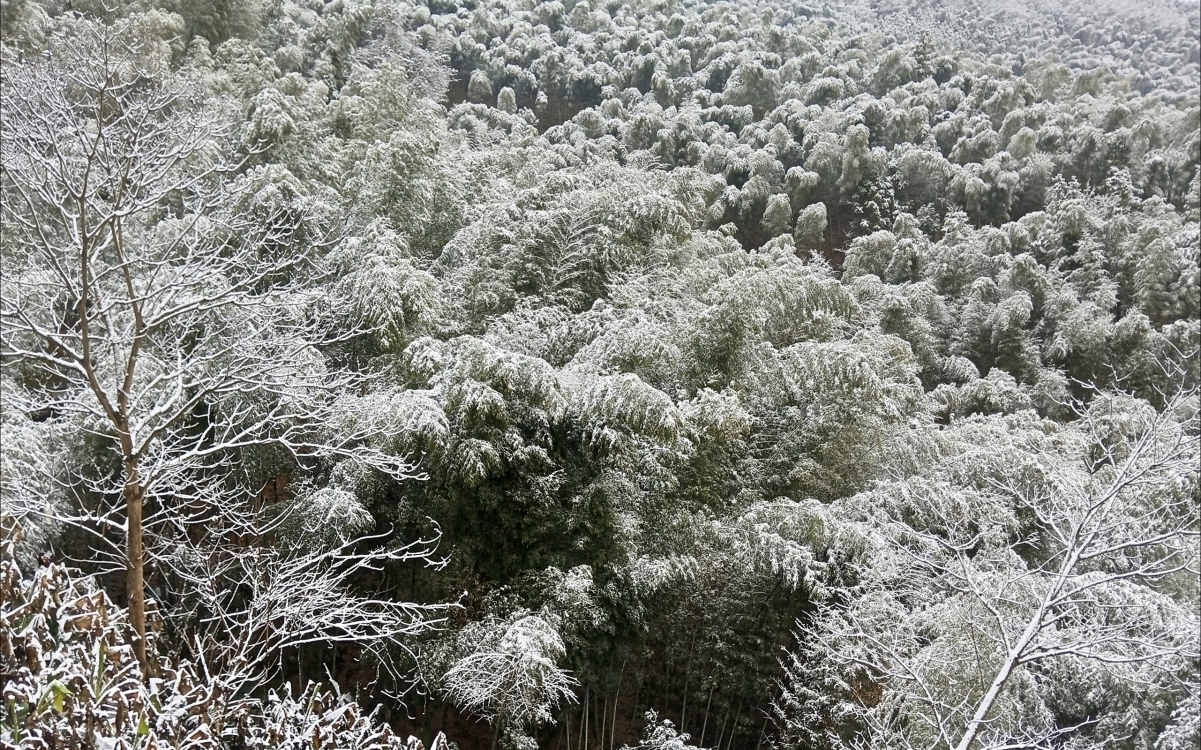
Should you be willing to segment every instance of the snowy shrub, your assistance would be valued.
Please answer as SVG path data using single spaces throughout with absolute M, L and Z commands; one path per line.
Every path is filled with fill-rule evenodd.
M 0 746 L 7 748 L 80 748 L 84 750 L 131 750 L 138 748 L 197 750 L 237 747 L 247 750 L 271 750 L 288 747 L 318 747 L 333 750 L 416 750 L 414 738 L 404 741 L 336 688 L 310 683 L 295 697 L 290 685 L 269 692 L 265 701 L 247 695 L 254 686 L 235 674 L 206 675 L 202 666 L 157 656 L 153 677 L 144 680 L 129 642 L 133 634 L 122 608 L 115 606 L 91 578 L 78 576 L 58 563 L 40 567 L 24 579 L 13 557 L 13 540 L 5 539 L 0 560 L 0 670 L 4 675 Z M 148 635 L 151 654 L 158 639 L 153 628 Z

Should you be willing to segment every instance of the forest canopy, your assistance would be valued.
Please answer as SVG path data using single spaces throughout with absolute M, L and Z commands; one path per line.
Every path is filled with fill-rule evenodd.
M 0 745 L 6 748 L 601 748 L 1186 750 L 1201 743 L 1201 15 L 1189 2 L 649 0 L 375 0 L 0 0 L 0 527 Z

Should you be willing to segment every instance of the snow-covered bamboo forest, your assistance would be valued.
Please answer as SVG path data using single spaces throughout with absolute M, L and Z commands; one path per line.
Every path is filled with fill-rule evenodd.
M 0 0 L 0 680 L 0 747 L 34 750 L 486 750 L 1194 750 L 1201 745 L 1201 231 L 1201 12 L 1192 0 L 373 0 Z

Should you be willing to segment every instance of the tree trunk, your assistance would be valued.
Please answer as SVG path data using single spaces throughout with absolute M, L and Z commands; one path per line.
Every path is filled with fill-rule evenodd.
M 616 747 L 616 726 L 620 695 L 624 677 L 624 670 L 627 662 L 623 659 L 616 690 L 613 701 L 613 710 L 611 722 L 611 732 L 610 732 L 612 744 Z
M 588 726 L 590 695 L 589 685 L 586 685 L 581 730 L 581 743 L 583 750 L 587 750 L 588 746 Z
M 968 724 L 965 732 L 954 750 L 970 750 L 977 735 L 986 722 L 988 713 L 1006 685 L 1024 652 L 1042 628 L 1047 609 L 1047 603 L 1058 590 L 1057 585 L 1050 593 L 1045 595 L 1042 604 L 1031 617 L 1023 634 L 1013 647 L 998 671 L 990 687 L 980 702 L 972 719 Z M 1076 556 L 1072 555 L 1063 567 L 1064 572 L 1070 570 L 1076 561 Z
M 981 728 L 985 723 L 987 715 L 996 699 L 1004 688 L 1013 670 L 1016 658 L 1011 654 L 1002 666 L 989 689 L 981 701 L 973 718 L 969 723 L 965 732 L 955 750 L 969 750 Z
M 686 666 L 683 693 L 683 702 L 681 710 L 680 725 L 680 733 L 686 733 L 686 711 L 689 694 L 689 682 L 692 659 L 696 640 L 695 634 L 690 644 L 689 655 Z
M 740 698 L 738 706 L 734 714 L 734 722 L 727 740 L 726 750 L 730 750 L 734 736 L 741 718 L 741 712 L 745 698 Z
M 698 741 L 698 746 L 702 745 L 707 727 L 707 725 L 713 692 L 712 686 L 711 688 L 706 706 L 701 735 Z
M 714 745 L 714 750 L 720 750 L 722 739 L 725 734 L 725 730 L 727 725 L 730 713 L 728 706 L 723 716 L 723 718 L 717 739 Z
M 603 701 L 602 699 L 602 713 L 600 725 L 599 746 L 600 750 L 604 750 L 605 746 L 605 733 L 608 717 L 608 710 L 609 706 L 608 701 L 608 697 L 604 695 L 602 690 Z
M 148 658 L 146 644 L 146 627 L 144 587 L 143 510 L 143 494 L 137 459 L 132 458 L 125 461 L 126 481 L 124 491 L 127 513 L 126 583 L 128 616 L 135 635 L 133 646 L 135 654 L 144 676 L 151 676 L 152 666 Z

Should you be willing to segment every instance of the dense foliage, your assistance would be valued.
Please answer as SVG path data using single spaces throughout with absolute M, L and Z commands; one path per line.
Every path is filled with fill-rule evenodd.
M 161 659 L 156 678 L 144 682 L 128 642 L 129 628 L 123 613 L 90 579 L 73 580 L 68 571 L 54 564 L 39 569 L 31 579 L 23 580 L 13 557 L 13 542 L 5 541 L 0 562 L 0 587 L 4 638 L 0 642 L 0 660 L 6 672 L 4 746 L 41 747 L 111 747 L 115 748 L 166 747 L 200 750 L 232 745 L 255 750 L 308 745 L 339 750 L 414 750 L 421 745 L 414 737 L 404 742 L 371 715 L 365 715 L 352 696 L 311 684 L 296 698 L 286 683 L 260 703 L 226 674 L 206 675 L 194 665 Z
M 1198 572 L 1201 296 L 1201 16 L 1190 3 L 790 2 L 443 0 L 132 0 L 115 8 L 90 0 L 3 0 L 0 260 L 4 519 L 3 742 L 23 747 L 226 746 L 402 747 L 398 736 L 445 734 L 461 748 L 1039 747 L 1175 750 L 1196 746 L 1201 729 Z

